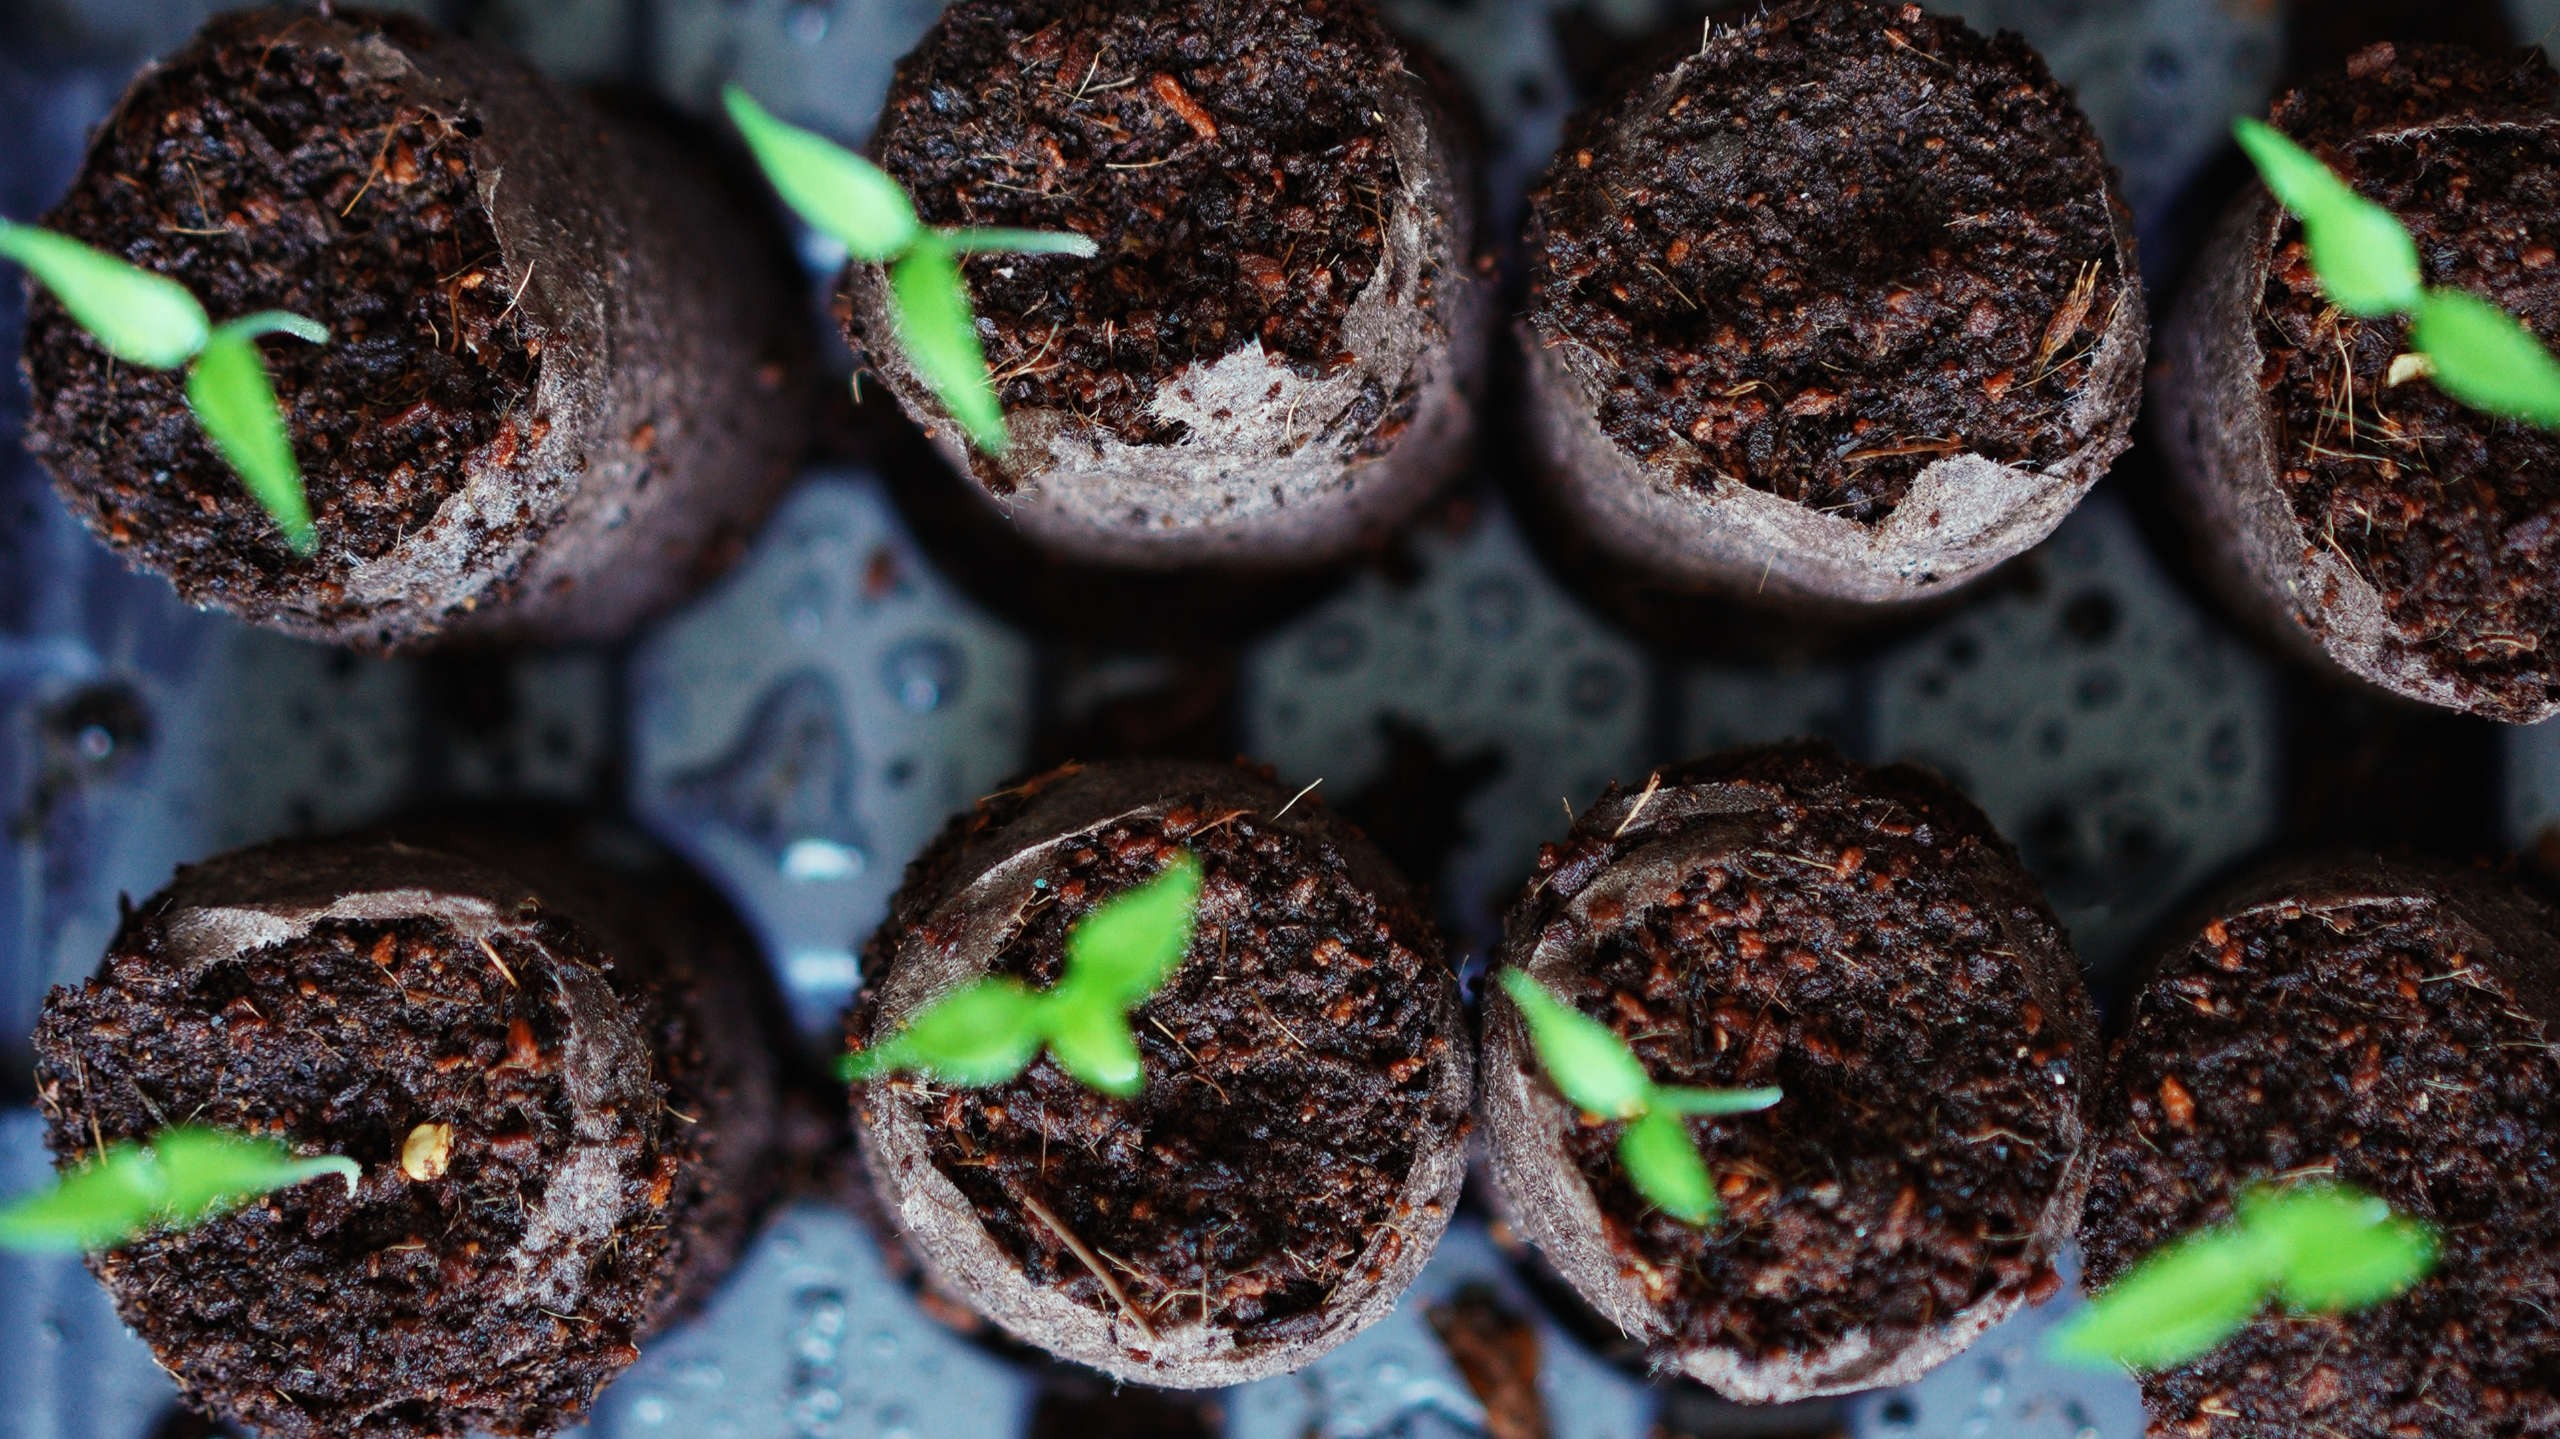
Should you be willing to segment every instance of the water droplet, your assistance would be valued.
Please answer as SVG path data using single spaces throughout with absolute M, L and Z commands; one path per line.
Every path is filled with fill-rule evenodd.
M 900 643 L 889 652 L 883 663 L 883 682 L 903 707 L 914 713 L 928 713 L 943 707 L 959 689 L 963 676 L 963 658 L 951 644 L 939 639 L 912 639 Z
M 867 1344 L 870 1354 L 877 1359 L 889 1359 L 896 1355 L 900 1347 L 900 1336 L 892 1329 L 880 1328 L 872 1331 L 867 1337 Z
M 891 1404 L 881 1408 L 877 1413 L 877 1420 L 880 1427 L 880 1439 L 914 1439 L 912 1411 L 902 1404 Z
M 789 35 L 797 44 L 812 46 L 824 41 L 832 22 L 831 6 L 823 0 L 799 0 L 792 6 L 786 23 Z
M 804 883 L 835 882 L 859 877 L 867 866 L 867 856 L 858 848 L 828 840 L 811 838 L 793 841 L 784 851 L 780 868 L 787 879 Z
M 630 1403 L 630 1417 L 634 1423 L 641 1426 L 652 1427 L 663 1425 L 669 1417 L 669 1407 L 663 1399 L 653 1394 L 641 1396 Z
M 1508 577 L 1485 577 L 1470 583 L 1463 594 L 1462 607 L 1469 628 L 1478 635 L 1493 640 L 1506 640 L 1516 635 L 1525 621 L 1527 600 L 1520 587 Z
M 697 1390 L 711 1390 L 719 1388 L 725 1381 L 725 1373 L 715 1361 L 697 1358 L 685 1360 L 671 1367 L 669 1376 L 681 1386 Z
M 810 574 L 794 585 L 784 601 L 784 619 L 786 626 L 795 637 L 805 640 L 815 639 L 823 630 L 830 605 L 830 588 L 822 577 Z
M 1305 642 L 1305 659 L 1309 667 L 1320 673 L 1339 673 L 1356 665 L 1366 654 L 1368 638 L 1361 629 L 1346 621 L 1335 620 L 1322 623 L 1310 633 Z

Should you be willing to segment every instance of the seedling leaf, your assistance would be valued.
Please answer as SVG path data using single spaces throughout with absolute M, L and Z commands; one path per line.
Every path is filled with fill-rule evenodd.
M 1687 1223 L 1702 1225 L 1714 1221 L 1718 1208 L 1710 1173 L 1682 1118 L 1668 1110 L 1650 1110 L 1628 1124 L 1620 1138 L 1619 1153 L 1635 1186 L 1652 1203 Z
M 1650 1078 L 1633 1052 L 1608 1027 L 1561 1002 L 1524 971 L 1512 968 L 1501 976 L 1501 985 L 1520 1010 L 1543 1068 L 1567 1100 L 1584 1113 L 1603 1119 L 1630 1118 L 1642 1112 L 1652 1088 Z
M 915 368 L 981 450 L 1001 456 L 1010 444 L 1001 409 L 990 381 L 965 282 L 952 253 L 937 239 L 922 240 L 890 269 L 892 309 L 902 344 Z
M 2236 1228 L 2222 1227 L 2194 1235 L 2148 1257 L 2103 1294 L 2073 1314 L 2051 1334 L 2050 1353 L 2058 1361 L 2090 1367 L 2124 1366 L 2144 1370 L 2172 1366 L 2209 1350 L 2243 1327 L 2265 1305 L 2283 1257 L 2271 1246 Z
M 1158 990 L 1182 962 L 1190 944 L 1204 876 L 1199 859 L 1188 851 L 1179 851 L 1161 872 L 1141 885 L 1112 897 L 1076 922 L 1067 936 L 1061 993 L 1089 993 L 1123 1010 Z
M 2411 330 L 2412 346 L 2432 363 L 2432 382 L 2448 395 L 2482 412 L 2560 429 L 2560 362 L 2527 328 L 2493 303 L 2465 292 L 2437 288 L 2426 292 L 2417 304 Z
M 866 1080 L 892 1070 L 916 1070 L 952 1084 L 974 1087 L 1001 1083 L 1020 1073 L 1038 1052 L 1041 1036 L 1040 999 L 1018 980 L 996 976 L 965 985 L 919 1011 L 902 1031 L 874 1048 L 847 1056 L 842 1067 L 847 1080 Z
M 208 438 L 282 530 L 292 550 L 308 555 L 316 541 L 308 503 L 278 402 L 255 343 L 243 333 L 227 328 L 211 336 L 187 372 L 186 385 L 189 402 Z
M 254 339 L 273 334 L 285 334 L 314 344 L 325 343 L 328 338 L 328 328 L 317 321 L 286 311 L 260 311 L 226 322 L 215 329 L 214 336 L 236 335 L 243 338 Z
M 211 324 L 201 304 L 179 282 L 130 264 L 74 240 L 34 227 L 0 221 L 0 255 L 18 262 L 43 284 L 78 324 L 116 358 L 146 368 L 166 370 L 182 366 L 204 346 Z
M 2238 141 L 2277 200 L 2300 219 L 2312 267 L 2326 295 L 2341 308 L 2358 316 L 2375 317 L 2406 312 L 2419 302 L 2423 282 L 2417 249 L 2407 230 L 2389 210 L 2363 197 L 2306 149 L 2265 122 L 2243 117 L 2234 124 Z
M 959 254 L 988 253 L 1014 253 L 1034 255 L 1064 255 L 1086 259 L 1094 258 L 1099 250 L 1091 238 L 1078 233 L 1002 228 L 946 229 L 941 236 L 951 250 Z
M 1677 1115 L 1698 1116 L 1724 1116 L 1762 1111 L 1776 1105 L 1783 1097 L 1783 1091 L 1775 1087 L 1735 1090 L 1708 1090 L 1677 1086 L 1655 1085 L 1651 1091 L 1649 1107 Z
M 160 1222 L 184 1228 L 255 1198 L 325 1176 L 341 1177 L 352 1197 L 362 1172 L 356 1162 L 336 1155 L 297 1160 L 278 1142 L 198 1127 L 178 1127 L 162 1131 L 147 1144 L 124 1142 L 109 1147 L 100 1157 L 60 1176 L 51 1187 L 0 1206 L 0 1248 L 41 1252 L 98 1250 L 127 1243 Z
M 908 197 L 884 170 L 834 142 L 772 116 L 742 88 L 732 84 L 723 91 L 725 107 L 779 196 L 814 228 L 842 243 L 855 259 L 883 264 L 904 254 L 920 235 L 922 226 Z
M 2257 1188 L 2244 1194 L 2239 1202 L 2243 1223 L 2283 1255 L 2280 1295 L 2290 1308 L 2314 1312 L 2335 1312 L 2362 1307 L 2397 1295 L 2425 1277 L 2435 1260 L 2435 1238 L 2430 1226 L 2396 1215 L 2384 1200 L 2355 1189 L 2336 1185 L 2308 1185 L 2285 1189 Z
M 1144 1086 L 1143 1062 L 1125 1012 L 1116 1006 L 1093 1003 L 1073 1003 L 1062 989 L 1049 996 L 1049 1049 L 1059 1065 L 1080 1082 L 1104 1094 L 1123 1099 L 1134 1098 Z

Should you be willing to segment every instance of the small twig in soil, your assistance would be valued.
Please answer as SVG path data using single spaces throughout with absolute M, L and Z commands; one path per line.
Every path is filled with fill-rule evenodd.
M 1120 1285 L 1110 1274 L 1099 1257 L 1040 1201 L 1026 1193 L 1018 1196 L 1023 1207 L 1052 1232 L 1102 1285 L 1127 1318 L 1152 1342 L 1158 1337 L 1144 1315 L 1133 1305 Z
M 489 939 L 483 936 L 478 938 L 477 944 L 492 965 L 506 982 L 511 989 L 521 988 L 513 972 L 505 963 Z
M 1622 837 L 1626 831 L 1641 815 L 1661 786 L 1661 772 L 1657 770 L 1650 774 L 1647 785 L 1611 836 L 1613 840 Z
M 1286 814 L 1296 803 L 1310 793 L 1322 783 L 1323 779 L 1319 777 L 1304 787 L 1290 798 L 1272 817 L 1275 821 Z

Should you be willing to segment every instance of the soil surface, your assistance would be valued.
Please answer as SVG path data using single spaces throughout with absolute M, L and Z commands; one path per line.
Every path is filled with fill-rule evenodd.
M 1185 428 L 1149 414 L 1157 386 L 1182 369 L 1254 343 L 1310 377 L 1344 366 L 1343 319 L 1384 256 L 1381 208 L 1396 179 L 1381 103 L 1403 54 L 1364 0 L 1238 5 L 1221 0 L 963 0 L 901 65 L 875 141 L 880 158 L 932 223 L 1070 230 L 1095 239 L 1102 258 L 982 256 L 967 263 L 983 336 L 1004 404 L 1079 412 L 1131 443 L 1174 443 Z
M 1575 1003 L 1628 1039 L 1658 1082 L 1721 1088 L 1778 1085 L 1787 1098 L 1767 1113 L 1693 1126 L 1722 1194 L 1727 1220 L 1705 1233 L 1655 1209 L 1634 1190 L 1615 1151 L 1621 1124 L 1582 1125 L 1566 1141 L 1613 1226 L 1612 1242 L 1642 1276 L 1679 1342 L 1732 1346 L 1763 1354 L 1814 1349 L 1865 1328 L 1889 1346 L 1990 1295 L 2051 1282 L 2032 1244 L 2075 1148 L 2073 1015 L 2048 1016 L 2031 999 L 1994 903 L 1956 872 L 1962 853 L 1985 845 L 1980 819 L 1949 807 L 1944 788 L 1910 772 L 1880 774 L 1872 796 L 1854 805 L 1786 806 L 1769 813 L 1750 849 L 1704 853 L 1678 892 L 1627 914 L 1595 940 Z M 1776 752 L 1746 760 L 1723 777 L 1786 783 L 1812 772 L 1803 753 Z
M 2409 351 L 2404 320 L 2360 320 L 2330 308 L 2310 270 L 2296 221 L 2280 228 L 2257 327 L 2283 491 L 2309 545 L 2331 548 L 2374 584 L 2397 635 L 2392 644 L 2451 682 L 2496 696 L 2505 708 L 2545 704 L 2556 682 L 2547 656 L 2560 650 L 2560 599 L 2547 578 L 2560 568 L 2560 437 L 2519 422 L 2495 420 L 2459 404 L 2421 378 L 2390 383 L 2394 361 Z M 2347 74 L 2289 98 L 2275 109 L 2276 123 L 2304 137 L 2363 193 L 2394 211 L 2415 234 L 2428 282 L 2486 295 L 2549 342 L 2560 339 L 2560 81 L 2539 51 L 2492 55 L 2440 47 L 2377 47 L 2357 55 Z M 2530 127 L 2497 130 L 2413 128 L 2469 118 Z
M 256 598 L 313 583 L 312 573 L 382 555 L 459 488 L 472 456 L 502 439 L 508 415 L 531 395 L 538 360 L 512 310 L 519 281 L 501 266 L 474 165 L 474 124 L 402 108 L 389 87 L 347 76 L 337 52 L 295 43 L 288 18 L 268 15 L 227 22 L 148 79 L 96 144 L 78 182 L 43 223 L 185 284 L 218 322 L 263 309 L 286 309 L 329 326 L 325 346 L 277 336 L 260 344 L 289 420 L 319 532 L 319 558 L 301 561 L 203 436 L 185 402 L 182 376 L 118 365 L 41 295 L 30 308 L 25 357 L 33 397 L 30 442 L 107 537 L 139 562 L 171 574 L 183 594 L 254 610 Z M 380 22 L 406 46 L 433 47 L 431 33 L 396 17 Z
M 1149 1080 L 1136 1101 L 1116 1101 L 1082 1087 L 1045 1056 L 1007 1085 L 949 1092 L 940 1103 L 932 1157 L 1030 1277 L 1108 1315 L 1120 1308 L 1101 1280 L 1024 1201 L 1032 1199 L 1106 1262 L 1131 1307 L 1154 1323 L 1194 1322 L 1269 1335 L 1322 1308 L 1381 1226 L 1392 1224 L 1417 1155 L 1449 1122 L 1431 1098 L 1436 1068 L 1458 1060 L 1440 1026 L 1441 957 L 1400 937 L 1429 931 L 1353 879 L 1338 853 L 1252 816 L 1178 807 L 1162 820 L 1135 819 L 1104 826 L 1044 878 L 1054 900 L 1026 912 L 995 969 L 1046 986 L 1060 978 L 1067 930 L 1096 903 L 1153 877 L 1179 844 L 1200 856 L 1207 876 L 1191 960 L 1133 1017 Z
M 2236 1188 L 2269 1175 L 2335 1175 L 2443 1227 L 2436 1274 L 2400 1298 L 2344 1317 L 2287 1317 L 2274 1310 L 2204 1359 L 2145 1381 L 2156 1433 L 2245 1436 L 2385 1435 L 2512 1439 L 2560 1435 L 2560 1210 L 2560 1056 L 2548 1001 L 2521 997 L 2507 975 L 2508 957 L 2479 953 L 2477 936 L 2412 900 L 2387 898 L 2282 911 L 2269 904 L 2214 923 L 2164 960 L 2135 1003 L 2102 1109 L 2100 1159 L 2084 1231 L 2093 1282 L 2108 1282 L 2150 1249 L 2196 1227 L 2227 1220 Z
M 60 1160 L 182 1120 L 284 1137 L 301 1153 L 341 1153 L 364 1167 L 356 1197 L 335 1180 L 301 1185 L 181 1235 L 155 1235 L 90 1261 L 128 1321 L 148 1339 L 197 1406 L 279 1436 L 445 1436 L 547 1432 L 575 1420 L 707 1262 L 724 1262 L 733 1232 L 703 1241 L 703 1225 L 741 1227 L 749 1203 L 709 1172 L 722 1144 L 718 1066 L 689 1003 L 667 999 L 622 956 L 614 1018 L 579 1011 L 561 976 L 616 967 L 575 924 L 547 916 L 480 942 L 433 918 L 321 921 L 299 935 L 202 964 L 148 905 L 129 919 L 98 979 L 51 995 L 37 1038 L 40 1092 Z M 596 1147 L 631 1156 L 578 1186 L 615 1207 L 603 1245 L 563 1230 L 587 1222 L 550 1202 Z M 634 1026 L 636 1046 L 596 1049 L 599 1027 Z M 450 1126 L 440 1146 L 419 1129 Z
M 1846 0 L 1788 0 L 1714 29 L 1669 85 L 1657 78 L 1577 122 L 1532 204 L 1532 322 L 1541 343 L 1596 352 L 1615 377 L 1600 402 L 1601 428 L 1635 459 L 1673 462 L 1688 483 L 1708 489 L 1722 477 L 1867 524 L 1882 522 L 1932 461 L 1963 451 L 2025 469 L 2062 461 L 2086 441 L 2067 415 L 2116 307 L 2139 302 L 2118 270 L 2108 168 L 2092 129 L 2039 57 L 2013 34 L 1986 39 L 1954 19 Z

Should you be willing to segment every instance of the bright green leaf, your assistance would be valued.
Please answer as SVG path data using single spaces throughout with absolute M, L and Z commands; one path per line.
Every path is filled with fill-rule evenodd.
M 255 343 L 240 333 L 230 332 L 212 335 L 188 371 L 186 385 L 189 402 L 208 438 L 278 525 L 295 553 L 308 554 L 314 546 L 313 524 L 302 481 L 279 405 Z
M 2418 251 L 2408 231 L 2389 210 L 2363 197 L 2302 146 L 2266 123 L 2245 117 L 2235 123 L 2236 136 L 2273 195 L 2301 221 L 2312 267 L 2328 299 L 2350 313 L 2371 317 L 2408 312 L 2419 302 L 2422 280 Z
M 918 244 L 890 268 L 892 306 L 901 343 L 914 367 L 983 452 L 1001 456 L 1010 444 L 1001 409 L 992 387 L 964 279 L 951 252 L 936 241 Z
M 2282 1257 L 2273 1247 L 2232 1226 L 2198 1233 L 2152 1255 L 2050 1333 L 2048 1351 L 2057 1361 L 2094 1367 L 2119 1365 L 2144 1370 L 2171 1366 L 2204 1354 L 2244 1326 L 2264 1307 L 2278 1280 Z
M 1656 1109 L 1630 1122 L 1620 1137 L 1619 1154 L 1636 1188 L 1652 1203 L 1685 1222 L 1702 1226 L 1715 1220 L 1718 1208 L 1710 1173 L 1682 1118 Z
M 1178 851 L 1164 869 L 1146 882 L 1110 898 L 1073 924 L 1065 942 L 1066 966 L 1060 988 L 1062 994 L 1092 994 L 1117 1012 L 1138 1004 L 1156 992 L 1179 967 L 1190 946 L 1204 877 L 1200 860 L 1188 850 Z
M 2397 1215 L 2384 1200 L 2348 1186 L 2321 1184 L 2276 1188 L 2260 1186 L 2244 1193 L 2239 1204 L 2241 1225 L 2282 1257 L 2281 1296 L 2297 1310 L 2335 1312 L 2358 1308 L 2396 1296 L 2425 1277 L 2435 1260 L 2435 1235 L 2429 1226 Z
M 1020 1073 L 1038 1052 L 1041 1036 L 1040 999 L 1018 980 L 1000 977 L 983 979 L 958 989 L 922 1009 L 901 1032 L 871 1049 L 847 1056 L 841 1068 L 848 1080 L 865 1080 L 893 1071 L 919 1071 L 948 1083 L 972 1088 L 1001 1083 Z
M 1768 1109 L 1783 1100 L 1783 1091 L 1774 1087 L 1734 1090 L 1712 1090 L 1657 1085 L 1651 1090 L 1647 1107 L 1678 1115 L 1701 1116 L 1721 1116 L 1756 1112 Z
M 297 1160 L 277 1141 L 196 1127 L 163 1130 L 146 1145 L 126 1141 L 109 1147 L 102 1156 L 60 1176 L 52 1187 L 0 1207 L 0 1248 L 40 1251 L 94 1250 L 122 1245 L 161 1222 L 184 1228 L 254 1198 L 328 1175 L 343 1178 L 352 1196 L 361 1171 L 353 1161 L 336 1155 Z
M 59 1176 L 51 1187 L 20 1197 L 0 1207 L 0 1249 L 34 1252 L 79 1252 L 112 1247 L 146 1230 L 153 1216 L 159 1185 L 155 1162 L 141 1145 L 123 1143 L 110 1147 L 101 1158 Z
M 113 355 L 125 362 L 153 369 L 176 369 L 198 353 L 210 334 L 209 320 L 200 303 L 179 283 L 62 236 L 37 228 L 0 221 L 0 255 L 18 262 L 43 283 L 75 321 Z
M 1001 228 L 974 228 L 941 231 L 942 240 L 957 254 L 1014 253 L 1033 255 L 1066 255 L 1089 260 L 1099 253 L 1092 238 L 1077 233 Z
M 771 184 L 786 203 L 816 229 L 843 244 L 854 259 L 883 264 L 904 254 L 921 233 L 921 224 L 907 196 L 884 170 L 834 142 L 774 117 L 737 85 L 724 89 L 725 106 Z
M 269 310 L 257 312 L 225 322 L 213 331 L 216 336 L 236 335 L 250 340 L 273 334 L 284 334 L 315 344 L 325 343 L 330 336 L 326 326 L 317 321 L 290 312 Z
M 2432 382 L 2445 393 L 2477 410 L 2560 430 L 2560 361 L 2520 322 L 2485 299 L 2460 291 L 2437 289 L 2426 292 L 2418 303 L 2411 330 L 2411 346 L 2432 361 Z
M 1144 1086 L 1143 1063 L 1128 1018 L 1117 1008 L 1099 1003 L 1074 1003 L 1063 990 L 1053 996 L 1047 1014 L 1050 1051 L 1059 1065 L 1080 1082 L 1102 1093 L 1121 1099 L 1134 1098 Z
M 1652 1088 L 1651 1080 L 1632 1051 L 1606 1026 L 1559 1001 L 1523 971 L 1514 968 L 1501 975 L 1501 985 L 1521 1011 L 1542 1066 L 1565 1098 L 1583 1112 L 1597 1118 L 1628 1118 L 1642 1112 Z
M 204 1128 L 180 1127 L 161 1132 L 154 1141 L 164 1186 L 161 1209 L 181 1225 L 252 1198 L 330 1174 L 342 1178 L 351 1197 L 362 1172 L 353 1161 L 336 1155 L 296 1161 L 282 1144 Z

